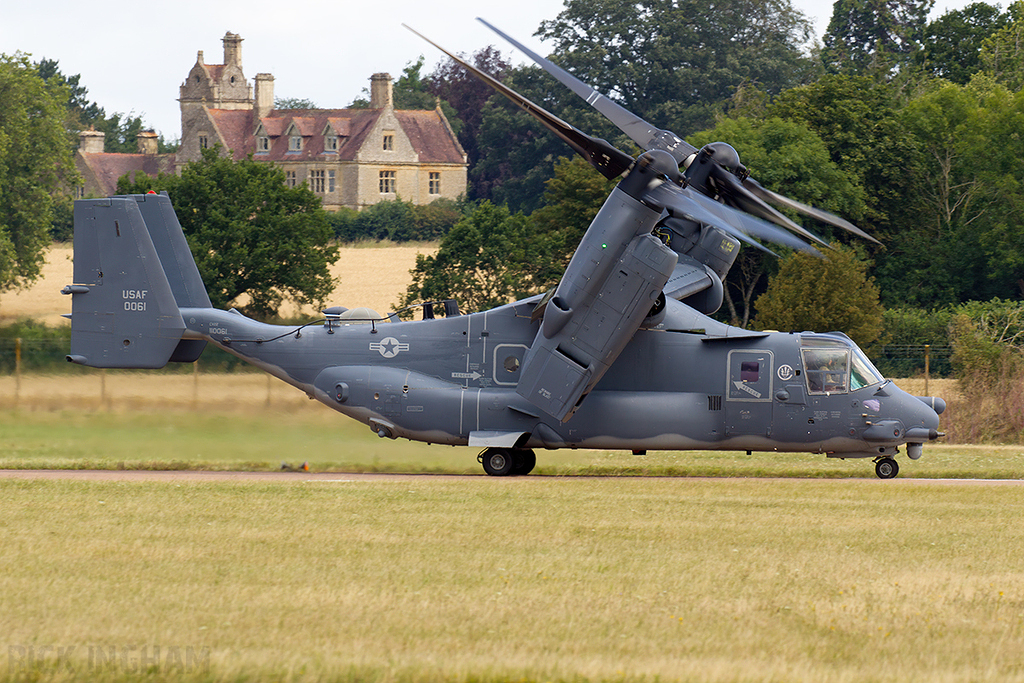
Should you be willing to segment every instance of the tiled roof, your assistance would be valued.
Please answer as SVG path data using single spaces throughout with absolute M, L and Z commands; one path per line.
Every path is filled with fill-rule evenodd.
M 155 178 L 159 173 L 174 173 L 175 154 L 152 155 L 113 153 L 95 153 L 91 154 L 79 152 L 80 156 L 95 178 L 105 196 L 116 194 L 116 187 L 118 179 L 126 174 L 140 171 Z
M 333 132 L 339 136 L 346 137 L 350 135 L 350 126 L 351 120 L 348 118 L 332 117 L 328 117 L 327 120 Z
M 336 153 L 330 153 L 331 158 L 342 160 L 354 160 L 366 137 L 380 116 L 381 110 L 365 109 L 273 110 L 257 122 L 250 111 L 209 109 L 208 113 L 226 145 L 234 151 L 234 158 L 240 159 L 255 151 L 255 134 L 260 126 L 270 139 L 270 150 L 256 155 L 258 160 L 279 161 L 314 160 L 324 155 L 324 132 L 328 125 L 339 135 L 339 147 Z M 396 111 L 395 115 L 409 138 L 422 163 L 464 163 L 463 151 L 437 111 Z M 286 134 L 293 123 L 303 138 L 303 149 L 298 152 L 290 151 Z
M 464 154 L 459 144 L 442 118 L 437 109 L 429 111 L 395 111 L 396 116 L 420 157 L 420 162 L 433 163 L 465 163 Z

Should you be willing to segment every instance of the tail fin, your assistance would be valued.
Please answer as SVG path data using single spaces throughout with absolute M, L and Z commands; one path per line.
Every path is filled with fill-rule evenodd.
M 171 360 L 195 360 L 205 343 L 181 339 L 186 327 L 179 311 L 180 306 L 209 307 L 210 302 L 166 195 L 135 195 L 105 199 L 75 201 L 74 283 L 63 290 L 72 296 L 72 332 L 70 361 L 94 367 L 119 368 L 160 368 Z
M 212 304 L 167 193 L 126 195 L 136 201 L 172 291 L 178 308 L 211 308 Z M 198 359 L 208 343 L 202 340 L 181 340 L 171 357 L 169 362 L 192 362 Z

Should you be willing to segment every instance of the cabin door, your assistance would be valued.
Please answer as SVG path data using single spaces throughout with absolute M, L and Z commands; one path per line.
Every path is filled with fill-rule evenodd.
M 772 352 L 767 350 L 731 350 L 728 355 L 727 365 L 728 369 L 725 406 L 725 436 L 753 435 L 770 437 L 772 433 L 772 420 L 774 357 Z

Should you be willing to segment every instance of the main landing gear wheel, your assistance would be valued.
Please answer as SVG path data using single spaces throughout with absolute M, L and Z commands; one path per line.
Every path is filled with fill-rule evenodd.
M 536 464 L 536 455 L 532 450 L 526 449 L 517 449 L 516 456 L 516 467 L 514 473 L 516 475 L 527 475 L 533 470 Z
M 536 457 L 533 451 L 528 449 L 488 448 L 477 457 L 487 474 L 493 476 L 508 476 L 528 474 L 534 467 L 536 463 Z
M 891 479 L 897 476 L 899 469 L 898 463 L 892 457 L 884 457 L 877 460 L 876 459 L 875 466 L 876 475 L 882 479 Z

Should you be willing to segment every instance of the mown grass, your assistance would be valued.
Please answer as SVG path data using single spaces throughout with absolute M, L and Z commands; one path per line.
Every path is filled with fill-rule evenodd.
M 529 681 L 1024 681 L 1024 575 L 1020 567 L 1024 504 L 1017 485 L 894 481 L 767 481 L 759 480 L 495 478 L 350 481 L 261 483 L 0 481 L 0 595 L 0 630 L 9 644 L 2 679 L 154 680 Z M 208 667 L 184 671 L 161 662 L 142 677 L 121 665 L 89 666 L 89 648 L 137 652 L 143 647 L 208 652 Z M 57 664 L 57 649 L 75 646 L 76 654 Z M 27 663 L 27 647 L 44 654 Z
M 313 471 L 482 474 L 475 455 L 480 450 L 380 439 L 365 426 L 303 399 L 301 410 L 264 408 L 218 413 L 209 411 L 121 412 L 87 411 L 0 411 L 0 468 L 273 470 L 280 469 L 282 462 L 295 466 L 307 461 Z M 637 457 L 626 451 L 539 450 L 536 474 L 569 475 L 875 478 L 870 459 L 838 460 L 807 453 L 752 453 L 728 451 L 653 452 Z M 1024 446 L 928 445 L 923 458 L 913 462 L 900 455 L 901 477 L 950 478 L 1024 478 Z
M 0 462 L 1 468 L 275 470 L 284 462 L 295 465 L 307 460 L 314 471 L 481 473 L 475 458 L 478 449 L 444 447 L 379 439 L 364 426 L 331 414 L 328 421 L 293 415 L 279 415 L 268 411 L 258 416 L 158 414 L 0 414 L 0 427 L 6 443 Z M 654 452 L 642 457 L 619 451 L 559 451 L 539 451 L 537 474 L 576 475 L 792 476 L 813 477 L 874 476 L 870 460 L 837 461 L 810 454 L 781 454 L 703 451 L 693 452 Z M 930 447 L 919 462 L 902 459 L 904 476 L 995 478 L 1024 477 L 1024 449 L 1017 447 L 990 448 Z

